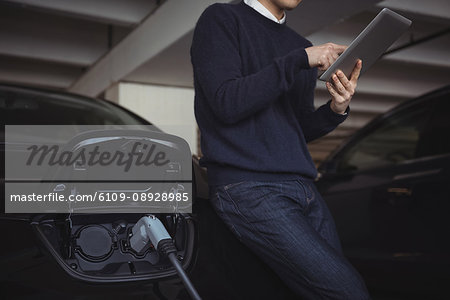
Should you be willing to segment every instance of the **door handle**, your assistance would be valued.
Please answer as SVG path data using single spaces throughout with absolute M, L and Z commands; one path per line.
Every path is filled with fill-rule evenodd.
M 397 196 L 411 196 L 412 194 L 412 190 L 408 188 L 402 188 L 395 187 L 391 188 L 388 188 L 387 192 L 395 194 Z
M 393 187 L 387 189 L 388 194 L 393 195 L 388 197 L 387 196 L 387 200 L 390 205 L 397 207 L 401 207 L 408 206 L 410 202 L 412 199 L 411 194 L 412 196 L 412 190 L 408 188 Z

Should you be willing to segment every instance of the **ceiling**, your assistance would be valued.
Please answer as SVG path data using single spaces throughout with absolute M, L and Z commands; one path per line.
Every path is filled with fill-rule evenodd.
M 135 0 L 122 1 L 118 0 L 82 0 L 72 1 L 50 0 L 13 0 L 9 1 L 0 1 L 0 66 L 0 80 L 6 82 L 20 83 L 64 89 L 68 88 L 102 57 L 135 28 L 139 25 L 141 21 L 157 8 L 157 1 Z
M 80 0 L 74 1 L 52 0 L 8 0 L 0 2 L 0 81 L 61 89 L 92 96 L 98 96 L 116 82 L 123 81 L 173 86 L 192 87 L 192 72 L 189 57 L 189 48 L 195 23 L 204 8 L 216 1 L 208 0 L 183 1 L 179 0 Z M 320 161 L 346 137 L 374 117 L 402 101 L 450 83 L 450 0 L 389 0 L 385 1 L 369 0 L 345 0 L 339 1 L 317 0 L 304 0 L 297 9 L 288 13 L 287 21 L 290 26 L 316 44 L 332 41 L 337 43 L 348 44 L 370 21 L 384 7 L 388 7 L 413 20 L 413 25 L 391 48 L 393 52 L 384 56 L 360 79 L 357 95 L 353 98 L 351 116 L 338 130 L 310 145 L 315 160 Z M 323 84 L 319 81 L 316 93 L 316 104 L 325 103 L 329 96 Z

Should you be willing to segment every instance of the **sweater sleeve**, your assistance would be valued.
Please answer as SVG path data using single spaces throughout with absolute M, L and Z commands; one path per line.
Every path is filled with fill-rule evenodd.
M 325 135 L 332 131 L 341 123 L 345 121 L 351 109 L 348 107 L 345 114 L 338 114 L 333 111 L 330 106 L 331 100 L 317 109 L 314 106 L 314 93 L 317 74 L 317 69 L 312 69 L 314 74 L 310 77 L 312 81 L 311 84 L 314 88 L 306 89 L 300 100 L 302 101 L 297 101 L 292 105 L 307 142 L 312 141 Z
M 201 16 L 196 27 L 191 48 L 191 57 L 195 80 L 204 94 L 216 118 L 227 124 L 236 123 L 250 116 L 267 107 L 292 85 L 295 79 L 295 74 L 301 69 L 310 67 L 305 49 L 296 49 L 285 56 L 277 58 L 270 64 L 255 73 L 246 76 L 242 74 L 238 26 L 232 15 L 228 16 L 226 11 L 220 5 L 212 5 Z

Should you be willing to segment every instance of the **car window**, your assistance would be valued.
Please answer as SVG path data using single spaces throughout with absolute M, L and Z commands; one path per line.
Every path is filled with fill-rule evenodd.
M 90 100 L 81 97 L 61 95 L 56 95 L 40 93 L 25 93 L 8 90 L 4 91 L 0 89 L 0 108 L 3 124 L 14 125 L 142 125 L 143 121 L 105 101 L 100 101 Z
M 394 164 L 417 157 L 417 152 L 419 141 L 424 132 L 425 126 L 429 118 L 431 104 L 427 103 L 423 103 L 409 108 L 393 115 L 386 119 L 367 135 L 360 139 L 344 152 L 340 161 L 337 167 L 337 171 L 341 172 L 362 170 Z
M 433 109 L 432 115 L 428 123 L 424 132 L 421 136 L 416 154 L 417 157 L 432 156 L 446 154 L 450 154 L 450 132 L 450 94 L 445 94 L 437 99 Z

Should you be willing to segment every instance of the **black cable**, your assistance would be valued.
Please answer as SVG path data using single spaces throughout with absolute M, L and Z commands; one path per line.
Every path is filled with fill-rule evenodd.
M 175 268 L 178 274 L 186 288 L 188 292 L 193 300 L 201 300 L 201 298 L 188 277 L 177 258 L 176 253 L 177 251 L 171 239 L 164 239 L 159 242 L 157 248 L 165 254 L 167 255 L 170 261 Z
M 163 254 L 167 256 L 174 267 L 190 295 L 193 300 L 202 300 L 184 271 L 176 255 L 177 250 L 171 237 L 162 223 L 155 215 L 148 215 L 141 218 L 132 228 L 132 235 L 129 242 L 132 249 L 134 249 L 137 253 L 141 252 L 148 243 L 151 242 L 155 248 Z
M 177 272 L 179 276 L 183 282 L 192 299 L 197 300 L 201 300 L 201 299 L 198 293 L 195 289 L 192 283 L 188 277 L 187 276 L 180 264 L 175 254 L 176 253 L 170 253 L 168 256 L 169 260 L 171 261 Z

